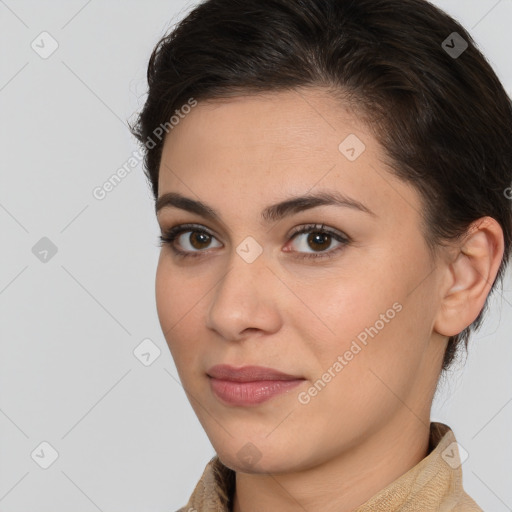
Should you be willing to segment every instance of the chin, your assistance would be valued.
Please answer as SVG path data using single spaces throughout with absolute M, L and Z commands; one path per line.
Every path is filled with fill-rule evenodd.
M 276 436 L 273 442 L 268 439 L 260 441 L 251 441 L 246 438 L 244 440 L 236 441 L 231 440 L 224 446 L 215 447 L 220 460 L 224 465 L 237 472 L 256 474 L 264 474 L 271 473 L 275 474 L 284 473 L 297 470 L 300 466 L 305 465 L 305 459 L 308 456 L 299 451 L 296 446 L 286 445 Z
M 270 473 L 275 474 L 290 471 L 289 463 L 284 465 L 282 461 L 278 461 L 274 456 L 271 461 L 268 458 L 264 460 L 262 459 L 246 460 L 240 459 L 236 453 L 222 454 L 218 453 L 219 457 L 222 463 L 229 468 L 237 473 L 260 474 L 268 474 Z

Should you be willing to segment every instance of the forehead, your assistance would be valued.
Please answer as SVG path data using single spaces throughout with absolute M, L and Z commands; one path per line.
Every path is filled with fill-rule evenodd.
M 357 133 L 371 145 L 373 144 L 368 129 L 355 112 L 351 112 L 346 105 L 335 99 L 324 90 L 310 88 L 220 99 L 199 103 L 188 114 L 183 117 L 166 138 L 165 147 L 171 149 L 176 158 L 183 157 L 182 153 L 188 150 L 181 145 L 184 141 L 203 150 L 213 150 L 218 157 L 222 156 L 219 150 L 223 148 L 234 150 L 241 147 L 266 155 L 265 148 L 272 154 L 277 148 L 282 156 L 288 152 L 309 153 L 313 151 L 321 151 L 325 158 L 337 156 L 338 146 L 345 136 L 351 133 Z M 187 160 L 193 159 L 196 154 L 187 154 Z
M 372 210 L 384 212 L 401 198 L 404 210 L 414 207 L 415 197 L 404 198 L 403 194 L 416 194 L 407 185 L 390 174 L 383 165 L 383 150 L 357 112 L 323 90 L 307 89 L 238 97 L 199 103 L 167 134 L 162 154 L 159 181 L 159 195 L 171 191 L 199 197 L 206 202 L 212 193 L 217 199 L 221 191 L 225 197 L 243 196 L 248 203 L 259 202 L 263 205 L 290 195 L 301 195 L 319 186 L 336 190 L 355 197 L 363 203 L 373 204 Z

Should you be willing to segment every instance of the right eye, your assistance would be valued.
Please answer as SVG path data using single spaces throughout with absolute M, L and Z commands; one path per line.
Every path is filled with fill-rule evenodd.
M 200 256 L 208 246 L 215 237 L 209 232 L 198 225 L 190 224 L 185 224 L 172 227 L 168 230 L 164 231 L 160 237 L 160 246 L 168 245 L 173 251 L 177 255 L 181 257 L 193 257 Z M 183 249 L 176 248 L 176 240 Z M 216 247 L 222 246 L 221 244 Z

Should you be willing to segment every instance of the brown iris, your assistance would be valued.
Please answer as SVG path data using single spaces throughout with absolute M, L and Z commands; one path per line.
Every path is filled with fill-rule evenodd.
M 192 246 L 196 249 L 202 249 L 205 247 L 204 246 L 200 244 L 207 244 L 210 242 L 211 236 L 206 233 L 202 232 L 194 232 L 189 235 L 189 240 Z M 197 246 L 196 244 L 197 241 Z
M 310 233 L 307 239 L 308 244 L 312 243 L 317 244 L 317 247 L 320 251 L 329 247 L 331 241 L 330 239 L 330 235 L 324 233 L 316 232 L 312 232 L 314 233 Z M 322 245 L 322 247 L 318 247 L 318 244 Z M 324 242 L 322 242 L 318 240 L 322 240 L 323 238 Z

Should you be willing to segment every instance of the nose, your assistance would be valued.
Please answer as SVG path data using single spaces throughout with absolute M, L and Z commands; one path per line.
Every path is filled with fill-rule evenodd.
M 279 311 L 279 298 L 284 293 L 278 289 L 284 286 L 268 266 L 263 253 L 254 261 L 250 263 L 246 261 L 234 251 L 229 267 L 219 281 L 210 297 L 211 302 L 207 313 L 206 326 L 215 331 L 226 340 L 237 341 L 243 338 L 249 332 L 253 330 L 262 331 L 269 333 L 277 332 L 281 326 L 281 317 Z

